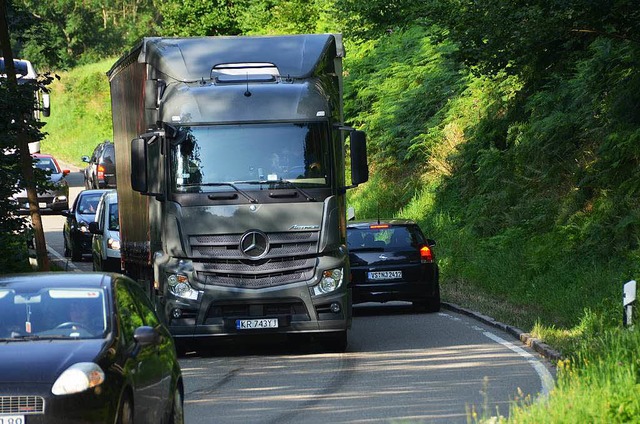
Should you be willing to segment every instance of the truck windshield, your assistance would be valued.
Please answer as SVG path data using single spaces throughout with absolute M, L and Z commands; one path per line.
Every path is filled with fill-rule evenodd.
M 170 158 L 171 162 L 172 190 L 177 193 L 227 191 L 232 190 L 234 185 L 249 188 L 253 185 L 272 183 L 287 189 L 287 184 L 278 185 L 277 182 L 288 181 L 299 187 L 326 187 L 330 184 L 329 135 L 326 123 L 287 123 L 285 124 L 249 124 L 179 127 L 178 132 L 171 144 Z

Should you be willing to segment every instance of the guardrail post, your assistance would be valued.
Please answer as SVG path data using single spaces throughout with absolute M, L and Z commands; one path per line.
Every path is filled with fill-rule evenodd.
M 636 291 L 637 285 L 635 280 L 632 280 L 624 284 L 623 295 L 623 322 L 624 326 L 629 327 L 633 327 L 633 305 L 636 300 Z

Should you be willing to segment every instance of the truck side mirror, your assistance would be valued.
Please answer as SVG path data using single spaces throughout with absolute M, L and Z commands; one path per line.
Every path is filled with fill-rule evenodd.
M 354 130 L 350 132 L 350 144 L 351 166 L 351 179 L 352 185 L 357 185 L 368 181 L 368 167 L 366 147 L 366 137 L 364 131 Z
M 141 138 L 132 139 L 131 146 L 131 158 L 130 162 L 131 176 L 131 185 L 133 190 L 141 193 L 145 193 L 148 191 L 147 172 L 147 144 L 145 139 Z

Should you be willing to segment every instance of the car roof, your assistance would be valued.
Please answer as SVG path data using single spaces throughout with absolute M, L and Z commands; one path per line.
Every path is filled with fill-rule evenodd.
M 53 155 L 49 154 L 38 153 L 34 153 L 34 154 L 30 155 L 35 158 L 54 158 Z
M 81 196 L 95 194 L 102 194 L 111 191 L 111 189 L 86 189 L 79 192 L 78 196 Z
M 417 225 L 415 221 L 407 219 L 379 219 L 365 220 L 347 221 L 347 229 L 368 229 L 372 225 L 379 225 L 402 226 L 410 226 Z
M 76 287 L 97 288 L 104 288 L 111 285 L 112 280 L 114 279 L 112 275 L 108 273 L 90 272 L 33 272 L 35 273 L 13 274 L 4 275 L 0 276 L 0 288 L 13 288 L 36 289 L 53 285 L 57 287 L 66 287 L 71 288 Z

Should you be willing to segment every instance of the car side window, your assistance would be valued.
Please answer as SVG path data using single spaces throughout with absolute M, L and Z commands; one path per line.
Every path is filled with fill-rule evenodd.
M 105 145 L 105 146 L 103 154 L 103 161 L 106 163 L 115 163 L 115 150 L 113 145 L 109 144 L 107 145 Z

